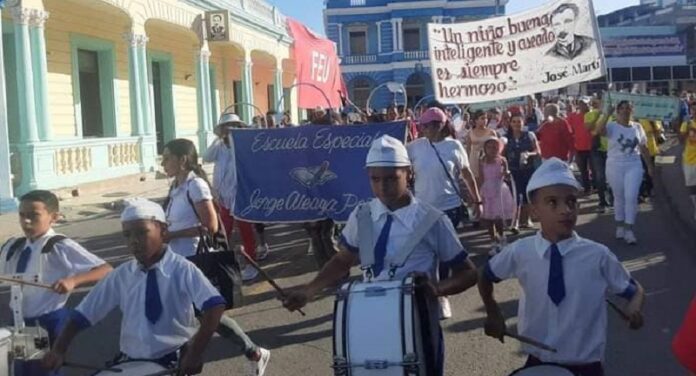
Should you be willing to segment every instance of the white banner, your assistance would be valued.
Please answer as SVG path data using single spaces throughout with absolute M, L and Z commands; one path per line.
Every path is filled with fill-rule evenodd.
M 474 103 L 517 97 L 565 87 L 569 85 L 602 77 L 607 72 L 595 16 L 591 0 L 559 0 L 523 13 L 471 22 L 452 24 L 428 24 L 428 33 L 431 65 L 435 96 L 442 104 Z

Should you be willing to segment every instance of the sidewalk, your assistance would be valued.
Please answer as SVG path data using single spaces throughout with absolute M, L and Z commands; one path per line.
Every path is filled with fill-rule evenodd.
M 696 221 L 694 218 L 693 206 L 690 200 L 685 184 L 681 163 L 682 159 L 683 147 L 679 142 L 676 135 L 668 135 L 668 141 L 661 148 L 666 164 L 656 163 L 656 177 L 655 182 L 658 189 L 658 194 L 663 194 L 665 199 L 676 219 L 692 237 L 696 237 Z
M 162 201 L 167 195 L 171 179 L 169 179 L 160 172 L 152 172 L 129 176 L 104 182 L 99 182 L 76 187 L 62 189 L 54 191 L 60 199 L 60 211 L 62 215 L 61 222 L 71 222 L 87 220 L 120 212 L 123 207 L 122 203 L 124 199 L 135 197 L 142 197 Z M 0 215 L 0 245 L 8 238 L 19 233 L 19 229 L 17 213 L 5 213 Z M 71 191 L 76 188 L 82 193 L 76 197 L 72 197 Z M 213 165 L 203 165 L 206 172 L 211 174 Z

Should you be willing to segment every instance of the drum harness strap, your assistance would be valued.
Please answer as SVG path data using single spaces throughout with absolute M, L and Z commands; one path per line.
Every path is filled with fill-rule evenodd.
M 422 240 L 428 232 L 444 214 L 436 209 L 428 205 L 422 205 L 427 211 L 425 217 L 418 223 L 402 248 L 395 254 L 391 256 L 387 256 L 385 260 L 385 265 L 389 265 L 389 280 L 393 279 L 398 268 L 403 267 L 406 262 L 417 246 Z M 371 282 L 374 276 L 373 267 L 375 263 L 374 251 L 375 241 L 372 216 L 369 202 L 360 206 L 357 212 L 359 243 L 359 253 L 364 282 Z

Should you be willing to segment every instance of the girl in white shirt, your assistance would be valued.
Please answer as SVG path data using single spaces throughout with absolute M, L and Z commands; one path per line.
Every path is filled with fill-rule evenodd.
M 214 234 L 218 229 L 217 215 L 213 203 L 213 198 L 206 174 L 198 163 L 198 156 L 195 145 L 188 139 L 176 139 L 169 142 L 164 148 L 162 165 L 167 175 L 174 178 L 165 206 L 169 231 L 166 240 L 173 251 L 181 256 L 188 257 L 195 255 L 202 230 Z
M 616 120 L 607 124 L 607 119 L 614 112 L 614 108 L 610 108 L 609 113 L 598 125 L 596 131 L 600 135 L 608 137 L 609 143 L 606 166 L 607 179 L 612 189 L 614 197 L 615 220 L 617 224 L 616 239 L 623 239 L 629 244 L 636 244 L 637 240 L 633 230 L 638 211 L 638 197 L 644 172 L 641 160 L 641 155 L 648 169 L 648 174 L 652 176 L 653 165 L 647 145 L 647 138 L 642 126 L 638 123 L 631 121 L 633 106 L 630 102 L 625 100 L 619 102 L 616 108 Z

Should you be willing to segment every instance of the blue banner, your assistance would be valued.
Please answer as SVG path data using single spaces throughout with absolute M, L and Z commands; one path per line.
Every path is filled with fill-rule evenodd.
M 236 130 L 231 133 L 235 152 L 238 185 L 234 211 L 235 217 L 251 222 L 278 223 L 306 222 L 330 218 L 340 222 L 346 221 L 349 215 L 357 205 L 370 199 L 373 195 L 364 166 L 367 153 L 373 141 L 386 133 L 400 140 L 405 140 L 407 125 L 404 121 L 369 125 L 333 126 L 311 125 L 291 128 L 248 130 Z

